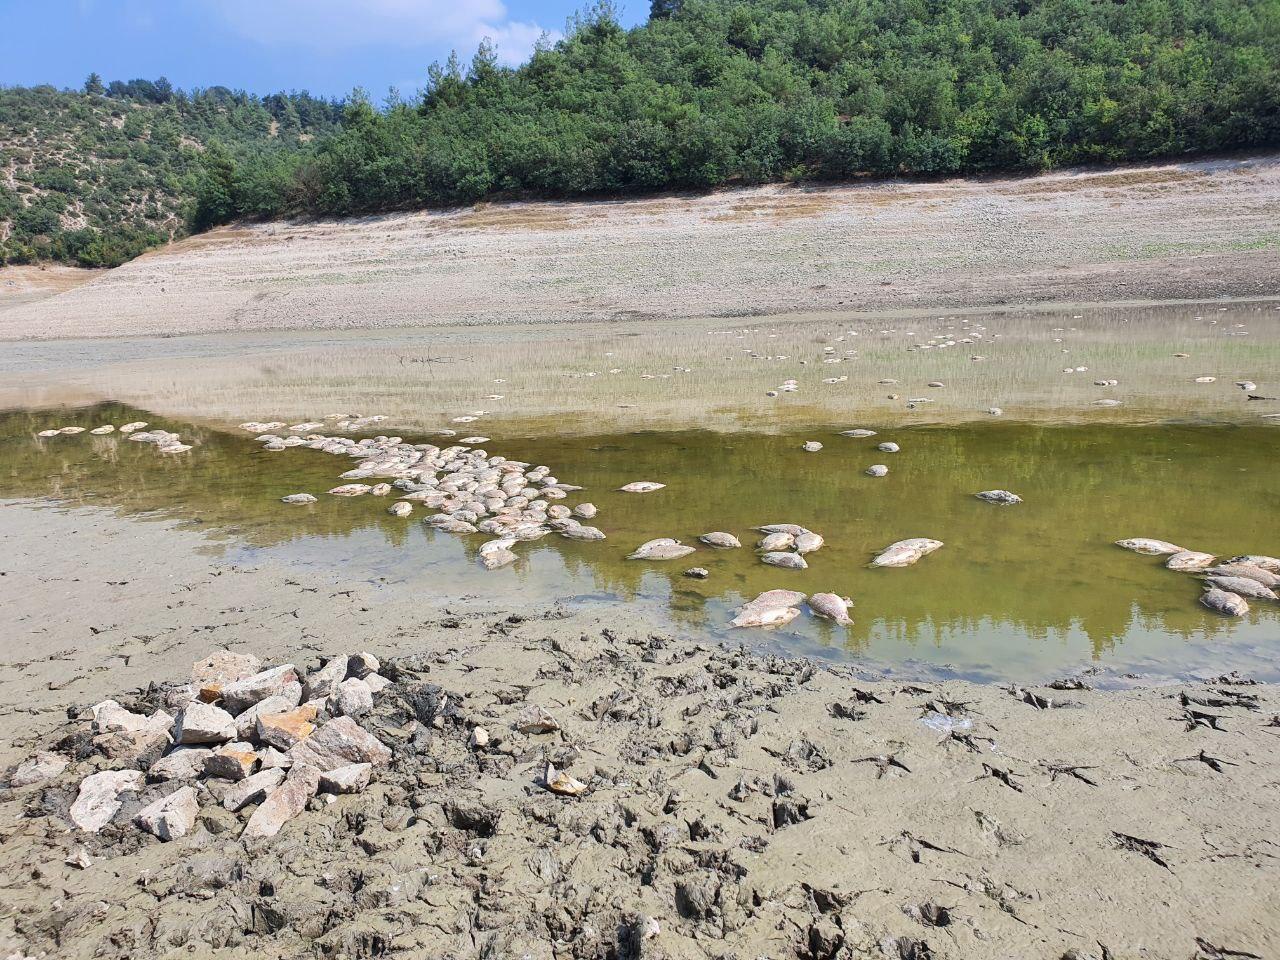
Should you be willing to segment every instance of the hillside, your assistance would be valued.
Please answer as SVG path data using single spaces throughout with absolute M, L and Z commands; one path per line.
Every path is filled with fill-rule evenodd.
M 92 77 L 83 91 L 60 91 L 51 87 L 0 88 L 0 263 L 26 263 L 44 260 L 66 261 L 84 266 L 115 266 L 152 246 L 189 232 L 194 199 L 203 179 L 204 159 L 211 150 L 249 161 L 296 150 L 314 137 L 336 128 L 340 107 L 299 93 L 260 98 L 220 88 L 187 93 L 173 89 L 164 81 L 115 82 L 106 87 Z
M 484 44 L 465 70 L 456 60 L 431 68 L 424 100 L 376 110 L 367 102 L 352 101 L 342 130 L 308 155 L 224 171 L 211 221 L 300 211 L 337 215 L 471 202 L 487 197 L 617 195 L 775 182 L 902 176 L 921 178 L 1126 162 L 1280 144 L 1280 5 L 1272 0 L 656 0 L 648 23 L 626 31 L 604 2 L 576 20 L 564 41 L 542 48 L 520 69 L 503 68 Z

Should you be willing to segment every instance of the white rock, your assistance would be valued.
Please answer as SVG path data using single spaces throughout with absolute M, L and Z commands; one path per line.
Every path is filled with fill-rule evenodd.
M 126 791 L 137 791 L 143 788 L 145 781 L 143 772 L 135 770 L 105 771 L 90 775 L 81 782 L 77 798 L 70 808 L 70 819 L 78 828 L 90 832 L 97 832 L 113 818 L 122 805 L 119 795 Z
M 229 711 L 238 713 L 269 696 L 281 695 L 285 694 L 290 684 L 298 682 L 299 678 L 296 667 L 290 663 L 278 667 L 266 670 L 228 684 L 222 688 L 221 695 L 223 703 Z
M 148 770 L 149 779 L 164 781 L 195 779 L 203 772 L 205 762 L 212 753 L 212 749 L 205 747 L 178 746 L 155 762 Z
M 373 710 L 372 690 L 366 681 L 352 676 L 339 684 L 330 699 L 331 712 L 344 716 L 359 717 Z
M 288 752 L 295 765 L 312 765 L 324 772 L 349 764 L 367 762 L 376 765 L 390 762 L 392 751 L 348 717 L 343 716 L 331 720 L 306 739 L 294 745 Z
M 60 754 L 44 751 L 38 751 L 18 766 L 10 780 L 10 786 L 17 788 L 43 782 L 58 776 L 68 765 L 68 759 Z
M 195 791 L 191 786 L 184 786 L 144 808 L 135 816 L 135 823 L 163 841 L 169 841 L 185 835 L 193 828 L 199 807 Z
M 489 734 L 485 728 L 481 726 L 476 726 L 471 731 L 468 742 L 471 749 L 482 749 L 486 747 L 490 740 Z
M 321 771 L 313 765 L 295 763 L 283 782 L 269 793 L 250 818 L 240 837 L 246 840 L 274 837 L 286 823 L 305 809 L 307 802 L 318 790 Z
M 226 711 L 216 706 L 198 701 L 194 701 L 181 711 L 177 724 L 175 739 L 177 743 L 185 745 L 219 743 L 231 740 L 236 736 L 236 720 Z
M 347 676 L 349 665 L 349 659 L 345 654 L 331 658 L 323 667 L 307 676 L 304 686 L 304 698 L 309 700 L 327 697 L 334 693 L 337 687 Z
M 321 774 L 319 788 L 323 792 L 333 794 L 348 794 L 361 792 L 368 786 L 371 777 L 372 765 L 368 763 L 357 763 L 338 768 Z
M 222 794 L 222 806 L 229 811 L 236 812 L 251 803 L 261 802 L 271 790 L 275 789 L 285 779 L 286 769 L 279 767 L 271 767 L 262 770 L 233 785 Z

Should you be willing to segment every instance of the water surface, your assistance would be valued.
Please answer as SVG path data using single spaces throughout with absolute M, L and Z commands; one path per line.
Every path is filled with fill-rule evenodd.
M 14 412 L 0 418 L 0 497 L 108 506 L 128 516 L 179 518 L 208 530 L 212 547 L 239 561 L 270 558 L 420 592 L 426 605 L 469 595 L 515 604 L 552 602 L 639 603 L 654 611 L 655 629 L 683 628 L 914 675 L 943 673 L 988 679 L 1036 680 L 1096 664 L 1115 674 L 1130 668 L 1162 677 L 1242 668 L 1280 680 L 1280 605 L 1255 600 L 1249 617 L 1229 621 L 1198 606 L 1199 581 L 1112 545 L 1119 538 L 1148 535 L 1217 554 L 1280 553 L 1280 513 L 1275 507 L 1280 424 L 1081 425 L 991 422 L 889 427 L 870 440 L 840 437 L 845 422 L 795 431 L 756 432 L 680 431 L 531 436 L 515 433 L 485 445 L 489 452 L 551 466 L 558 478 L 587 487 L 567 503 L 588 499 L 598 505 L 605 543 L 574 543 L 555 537 L 517 547 L 522 560 L 512 568 L 486 573 L 475 560 L 483 536 L 462 539 L 433 531 L 419 521 L 387 516 L 385 499 L 325 497 L 351 461 L 302 448 L 268 454 L 247 433 L 170 420 L 116 403 L 89 408 Z M 780 631 L 729 631 L 725 625 L 742 599 L 776 586 L 852 597 L 854 626 L 843 628 L 805 616 Z M 763 566 L 754 555 L 752 526 L 783 521 L 806 525 L 828 540 L 803 572 Z M 135 419 L 178 431 L 195 449 L 170 457 L 117 436 L 33 438 L 45 426 L 115 424 Z M 744 541 L 743 551 L 700 550 L 685 560 L 662 563 L 625 560 L 624 555 L 646 539 L 667 535 L 689 542 L 709 530 L 728 530 Z M 934 536 L 947 546 L 910 569 L 873 571 L 866 564 L 877 550 L 900 538 Z M 1014 490 L 1027 502 L 1007 509 L 978 501 L 972 494 L 991 487 Z M 637 478 L 667 483 L 659 493 L 628 496 L 615 488 Z M 287 507 L 278 498 L 302 490 L 321 497 L 313 507 Z M 864 476 L 865 466 L 881 461 L 892 468 L 884 480 Z M 902 445 L 900 454 L 881 454 L 874 446 L 889 438 Z M 711 571 L 705 582 L 681 575 L 694 564 Z M 819 454 L 800 449 L 807 438 L 826 444 Z M 404 432 L 410 442 L 440 440 Z

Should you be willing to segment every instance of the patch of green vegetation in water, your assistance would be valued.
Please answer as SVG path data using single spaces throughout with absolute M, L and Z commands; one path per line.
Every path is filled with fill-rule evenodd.
M 1121 537 L 1155 537 L 1223 556 L 1280 553 L 1280 512 L 1274 508 L 1280 430 L 1266 426 L 1053 426 L 1001 423 L 895 429 L 867 439 L 845 439 L 832 430 L 780 435 L 686 432 L 516 439 L 485 444 L 491 453 L 549 465 L 557 478 L 586 487 L 565 503 L 595 502 L 606 542 L 577 544 L 554 536 L 515 548 L 522 559 L 512 568 L 486 573 L 474 560 L 483 534 L 463 540 L 425 528 L 421 506 L 407 521 L 385 514 L 391 498 L 332 498 L 324 494 L 355 461 L 302 448 L 266 453 L 250 437 L 170 422 L 118 404 L 87 409 L 13 413 L 0 418 L 0 496 L 108 506 L 123 513 L 197 521 L 230 551 L 333 567 L 335 579 L 386 579 L 420 584 L 426 599 L 468 594 L 525 604 L 572 598 L 651 604 L 657 628 L 681 627 L 715 636 L 859 661 L 908 674 L 947 673 L 993 679 L 1028 679 L 1057 675 L 1089 663 L 1165 675 L 1244 668 L 1265 676 L 1280 659 L 1280 604 L 1254 599 L 1249 616 L 1235 622 L 1201 608 L 1199 579 L 1113 545 Z M 775 587 L 846 595 L 854 601 L 849 629 L 804 615 L 780 631 L 729 631 L 726 623 L 741 600 Z M 760 564 L 751 527 L 773 522 L 799 523 L 824 535 L 826 544 L 801 572 Z M 34 439 L 35 431 L 55 425 L 118 423 L 136 419 L 179 432 L 195 449 L 173 457 L 115 435 Z M 698 534 L 728 530 L 743 540 L 743 550 L 700 549 L 685 559 L 666 562 L 628 561 L 624 556 L 647 539 L 668 536 L 696 545 Z M 899 539 L 924 536 L 945 541 L 945 548 L 906 569 L 869 569 L 876 551 Z M 976 500 L 973 493 L 994 488 L 1013 490 L 1026 502 L 1005 508 Z M 652 494 L 623 494 L 616 489 L 631 480 L 656 480 L 668 486 Z M 321 498 L 313 507 L 286 507 L 278 498 L 302 490 Z M 888 463 L 890 476 L 875 480 L 862 473 L 870 463 Z M 711 571 L 704 582 L 682 576 L 693 565 Z M 901 443 L 900 454 L 876 450 L 884 439 Z M 826 444 L 818 454 L 800 449 L 807 438 Z M 407 435 L 409 442 L 448 442 Z

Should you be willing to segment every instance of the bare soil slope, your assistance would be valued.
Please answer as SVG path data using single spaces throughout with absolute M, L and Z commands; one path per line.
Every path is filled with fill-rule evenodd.
M 617 202 L 518 203 L 343 221 L 246 225 L 221 229 L 145 256 L 98 280 L 40 303 L 0 304 L 0 339 L 263 330 L 611 320 L 620 317 L 749 316 L 799 311 L 981 306 L 1033 301 L 1100 301 L 1269 295 L 1275 292 L 1280 261 L 1280 157 L 1263 157 L 1096 171 L 1071 171 L 1020 179 L 850 185 L 826 188 L 767 187 L 694 197 L 675 196 Z

